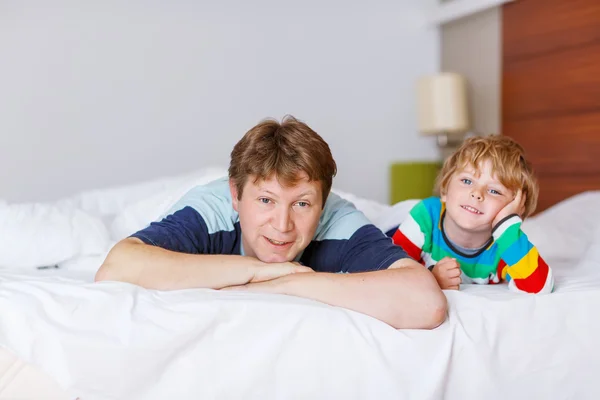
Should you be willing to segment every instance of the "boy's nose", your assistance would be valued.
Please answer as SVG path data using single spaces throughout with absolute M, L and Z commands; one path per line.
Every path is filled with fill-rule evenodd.
M 473 192 L 472 191 L 471 196 L 479 201 L 483 198 L 482 197 L 480 193 L 477 193 Z

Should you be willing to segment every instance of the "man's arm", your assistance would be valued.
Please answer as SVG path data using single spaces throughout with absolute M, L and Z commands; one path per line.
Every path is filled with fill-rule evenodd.
M 443 323 L 446 317 L 447 305 L 446 298 L 432 274 L 421 265 L 411 259 L 399 259 L 386 270 L 348 274 L 326 273 L 311 273 L 290 275 L 260 283 L 251 283 L 241 286 L 225 288 L 225 290 L 243 290 L 283 294 L 313 299 L 324 303 L 349 309 L 372 316 L 398 329 L 432 329 Z
M 156 246 L 148 245 L 136 238 L 131 237 L 123 240 L 113 247 L 95 277 L 95 281 L 119 281 L 131 283 L 150 289 L 169 290 L 192 288 L 206 288 L 219 289 L 223 287 L 267 280 L 298 272 L 312 272 L 310 268 L 301 266 L 291 263 L 280 263 L 266 264 L 254 258 L 235 255 L 221 255 L 189 254 L 167 250 Z

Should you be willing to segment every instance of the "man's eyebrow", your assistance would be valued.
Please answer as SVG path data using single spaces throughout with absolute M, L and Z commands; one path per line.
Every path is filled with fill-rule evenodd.
M 311 195 L 316 195 L 316 192 L 314 190 L 310 189 L 310 190 L 305 191 L 299 194 L 298 197 L 303 197 Z
M 278 197 L 276 193 L 272 192 L 269 190 L 265 188 L 261 187 L 259 187 L 259 192 L 268 194 L 275 197 Z

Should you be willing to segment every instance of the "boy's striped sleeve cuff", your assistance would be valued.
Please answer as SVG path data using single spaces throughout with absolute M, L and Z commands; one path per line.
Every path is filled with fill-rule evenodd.
M 515 224 L 522 223 L 522 219 L 516 214 L 512 214 L 502 219 L 500 222 L 498 222 L 492 231 L 492 235 L 494 240 L 498 240 L 507 229 Z

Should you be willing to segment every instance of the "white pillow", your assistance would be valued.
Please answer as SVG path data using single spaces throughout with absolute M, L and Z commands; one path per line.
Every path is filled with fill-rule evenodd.
M 591 238 L 590 244 L 588 248 L 583 257 L 585 263 L 593 265 L 596 273 L 600 267 L 600 219 L 594 233 Z
M 380 203 L 376 201 L 364 198 L 358 196 L 353 194 L 341 191 L 335 188 L 332 188 L 332 192 L 340 196 L 340 197 L 353 203 L 357 209 L 363 212 L 368 219 L 374 223 L 383 215 L 391 210 L 392 206 L 386 204 Z
M 148 226 L 150 222 L 154 221 L 166 212 L 186 193 L 195 186 L 205 184 L 222 177 L 227 176 L 227 170 L 218 168 L 209 168 L 205 169 L 178 181 L 178 185 L 174 185 L 153 195 L 129 205 L 116 215 L 110 226 L 110 235 L 112 240 L 118 241 Z
M 582 257 L 589 246 L 596 228 L 600 223 L 600 190 L 582 193 L 567 199 L 557 204 L 532 218 L 525 220 L 522 226 L 523 231 L 527 234 L 529 239 L 538 249 L 541 256 L 547 260 L 560 260 L 577 261 Z
M 210 176 L 227 174 L 227 170 L 223 168 L 213 167 L 208 167 L 189 173 L 155 179 L 137 183 L 117 186 L 101 189 L 85 191 L 62 201 L 82 210 L 92 215 L 106 217 L 113 217 L 118 214 L 124 212 L 126 208 L 138 203 L 163 192 L 175 190 L 188 182 L 193 181 L 203 176 L 211 175 Z
M 399 202 L 394 205 L 388 210 L 380 215 L 374 220 L 374 224 L 385 233 L 393 228 L 397 228 L 408 216 L 412 208 L 422 200 L 416 199 L 412 199 Z
M 109 245 L 109 238 L 108 231 L 100 219 L 92 216 L 78 209 L 69 207 L 65 203 L 49 204 L 35 203 L 9 204 L 0 201 L 0 267 L 15 268 L 31 268 L 53 266 L 66 260 L 81 256 L 104 254 Z

